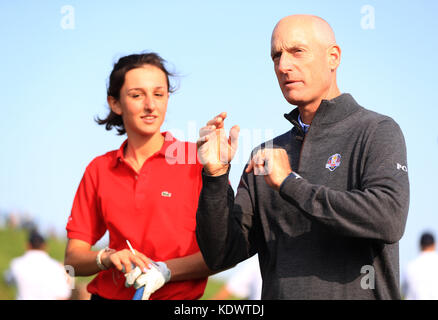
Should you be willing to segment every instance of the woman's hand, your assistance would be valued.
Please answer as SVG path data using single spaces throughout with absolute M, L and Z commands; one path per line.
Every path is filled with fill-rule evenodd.
M 150 269 L 151 260 L 141 253 L 135 250 L 135 256 L 129 249 L 124 249 L 119 251 L 111 250 L 103 253 L 101 257 L 102 264 L 108 268 L 115 268 L 120 271 L 126 273 L 130 272 L 137 265 L 142 271 Z
M 64 264 L 73 267 L 76 276 L 89 276 L 97 273 L 101 271 L 96 262 L 97 251 L 91 251 L 91 244 L 85 241 L 77 239 L 69 239 L 67 243 L 65 255 Z M 108 268 L 115 268 L 122 272 L 129 272 L 137 266 L 143 271 L 144 269 L 148 270 L 150 269 L 149 264 L 151 264 L 151 260 L 140 252 L 134 250 L 135 256 L 131 250 L 125 249 L 118 251 L 111 249 L 103 252 L 100 258 L 103 265 Z

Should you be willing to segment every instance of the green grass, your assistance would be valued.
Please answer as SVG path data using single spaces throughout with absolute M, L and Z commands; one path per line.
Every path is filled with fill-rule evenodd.
M 4 272 L 7 270 L 12 259 L 26 253 L 27 232 L 25 230 L 17 229 L 9 229 L 0 229 L 0 300 L 11 300 L 15 298 L 16 294 L 15 288 L 7 285 L 4 280 Z M 50 256 L 58 261 L 63 262 L 66 243 L 65 239 L 48 238 L 47 241 L 47 250 Z M 214 279 L 209 279 L 202 300 L 207 300 L 214 296 L 223 284 L 222 282 Z M 76 277 L 75 282 L 78 283 L 88 283 L 94 276 L 89 277 Z
M 0 230 L 0 273 L 1 277 L 0 282 L 0 299 L 4 300 L 7 299 L 13 299 L 15 296 L 15 288 L 7 286 L 4 280 L 4 272 L 9 268 L 9 264 L 13 257 L 21 256 L 25 251 L 26 233 L 22 231 L 18 231 L 7 229 L 3 229 L 5 230 Z
M 201 299 L 202 300 L 210 300 L 219 290 L 223 285 L 223 282 L 217 281 L 218 280 L 209 279 L 207 283 L 206 290 L 205 288 L 204 294 Z

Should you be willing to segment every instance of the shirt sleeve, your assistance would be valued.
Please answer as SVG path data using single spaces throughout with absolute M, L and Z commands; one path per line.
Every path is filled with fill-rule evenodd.
M 326 186 L 313 184 L 304 179 L 287 178 L 280 187 L 280 194 L 284 199 L 297 206 L 304 212 L 330 228 L 337 233 L 347 236 L 372 239 L 388 243 L 394 243 L 400 240 L 404 232 L 409 206 L 409 183 L 408 179 L 406 147 L 403 135 L 399 127 L 392 119 L 388 118 L 380 122 L 373 135 L 368 151 L 363 154 L 365 158 L 364 169 L 361 175 L 361 188 L 347 191 L 334 190 Z
M 87 167 L 76 193 L 71 211 L 66 228 L 67 232 L 67 237 L 70 239 L 79 239 L 93 245 L 103 236 L 106 230 L 106 225 L 99 207 L 97 194 L 96 181 L 97 172 L 92 163 Z

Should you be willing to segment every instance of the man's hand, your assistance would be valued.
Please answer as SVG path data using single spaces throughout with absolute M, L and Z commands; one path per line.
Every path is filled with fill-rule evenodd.
M 284 149 L 277 148 L 272 149 L 259 149 L 251 159 L 249 164 L 245 170 L 245 172 L 249 173 L 254 170 L 254 175 L 263 175 L 267 184 L 275 190 L 279 191 L 280 185 L 284 180 L 292 171 L 289 161 L 288 155 Z
M 200 162 L 204 165 L 204 169 L 207 174 L 213 176 L 217 176 L 225 174 L 228 170 L 229 164 L 233 158 L 237 150 L 238 142 L 239 128 L 237 125 L 230 128 L 229 138 L 227 138 L 224 128 L 224 121 L 227 115 L 224 111 L 213 119 L 207 122 L 206 126 L 200 129 L 200 137 L 197 142 L 198 154 Z

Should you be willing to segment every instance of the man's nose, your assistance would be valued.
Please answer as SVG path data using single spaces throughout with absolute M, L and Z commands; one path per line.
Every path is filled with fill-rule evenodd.
M 282 73 L 286 73 L 293 70 L 293 62 L 289 54 L 284 52 L 283 52 L 279 58 L 277 67 L 278 71 Z

